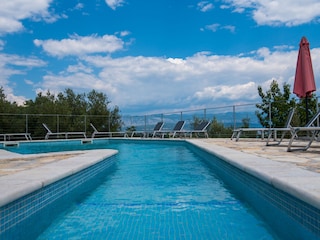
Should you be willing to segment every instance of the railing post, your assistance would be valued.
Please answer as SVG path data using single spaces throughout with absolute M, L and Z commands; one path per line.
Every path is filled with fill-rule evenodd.
M 270 114 L 272 114 L 271 103 L 270 101 L 269 104 L 269 128 L 271 128 L 272 119 L 272 115 Z
M 109 114 L 108 119 L 108 131 L 111 132 L 111 117 Z
M 236 112 L 235 105 L 233 105 L 233 124 L 234 122 L 233 126 L 234 124 L 234 129 L 236 129 L 236 114 L 235 110 Z
M 57 114 L 57 131 L 59 134 L 59 114 Z
M 84 117 L 84 125 L 85 133 L 87 130 L 86 128 L 87 124 L 86 125 L 87 118 L 85 114 Z
M 319 110 L 318 101 L 318 97 L 316 97 L 316 112 L 320 111 Z M 317 125 L 319 128 L 319 118 L 317 118 Z
M 28 114 L 26 114 L 26 124 L 25 128 L 27 128 L 25 130 L 27 134 L 28 132 Z
M 144 119 L 144 131 L 147 132 L 147 117 L 145 114 Z

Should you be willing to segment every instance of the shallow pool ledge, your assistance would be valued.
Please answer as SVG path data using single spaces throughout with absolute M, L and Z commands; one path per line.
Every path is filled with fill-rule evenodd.
M 38 167 L 8 175 L 0 177 L 0 207 L 5 205 L 26 195 L 48 185 L 71 175 L 89 167 L 97 163 L 118 153 L 118 150 L 104 149 L 98 150 L 75 151 L 69 152 L 61 152 L 58 154 L 71 153 L 76 154 L 69 158 L 42 165 Z M 45 154 L 41 154 L 23 155 L 15 154 L 11 156 L 16 158 L 19 156 L 23 158 L 50 156 L 54 155 L 54 153 L 47 153 Z
M 254 155 L 242 152 L 232 149 L 201 141 L 201 140 L 192 139 L 187 141 L 206 151 L 215 155 L 221 159 L 265 182 L 309 204 L 319 209 L 320 209 L 320 174 L 318 173 L 303 169 L 298 167 L 293 164 L 279 162 Z

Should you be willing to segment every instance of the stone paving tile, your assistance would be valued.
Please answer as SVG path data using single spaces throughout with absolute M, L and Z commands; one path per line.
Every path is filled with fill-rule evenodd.
M 233 149 L 243 152 L 255 155 L 276 161 L 290 163 L 302 168 L 312 171 L 320 173 L 320 142 L 314 142 L 311 146 L 307 151 L 301 151 L 287 152 L 287 142 L 285 142 L 279 146 L 266 146 L 266 141 L 259 139 L 241 139 L 237 142 L 233 140 L 228 139 L 214 138 L 204 139 L 202 141 L 214 144 Z
M 6 175 L 13 174 L 22 171 L 38 167 L 43 165 L 46 164 L 70 158 L 77 155 L 78 154 L 62 154 L 58 155 L 56 154 L 53 156 L 49 156 L 31 157 L 17 158 L 16 156 L 13 158 L 1 159 L 0 162 L 0 177 Z

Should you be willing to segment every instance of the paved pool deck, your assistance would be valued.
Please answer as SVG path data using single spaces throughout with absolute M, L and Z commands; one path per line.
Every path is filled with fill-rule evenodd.
M 288 141 L 286 140 L 278 146 L 266 146 L 266 140 L 248 138 L 250 139 L 241 139 L 238 141 L 228 139 L 218 138 L 209 138 L 207 139 L 201 139 L 201 142 L 209 143 L 238 151 L 242 153 L 250 154 L 277 162 L 285 163 L 294 166 L 298 168 L 320 173 L 320 142 L 313 142 L 310 148 L 306 151 L 300 151 L 287 152 Z M 300 148 L 304 146 L 306 142 L 292 146 Z
M 241 139 L 237 142 L 227 139 L 218 138 L 220 139 L 186 139 L 201 148 L 218 156 L 226 161 L 272 185 L 301 199 L 302 200 L 320 209 L 320 143 L 314 143 L 311 148 L 305 151 L 286 152 L 286 143 L 279 146 L 266 146 L 265 140 L 257 139 Z M 71 173 L 71 172 L 78 171 L 108 156 L 116 154 L 116 151 L 104 150 L 74 151 L 70 152 L 22 155 L 10 152 L 4 150 L 0 150 L 0 207 L 20 196 L 34 190 Z

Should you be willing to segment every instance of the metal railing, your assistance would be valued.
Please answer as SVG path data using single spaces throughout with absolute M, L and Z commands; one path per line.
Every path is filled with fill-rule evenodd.
M 164 130 L 171 130 L 179 120 L 185 120 L 186 122 L 184 129 L 188 130 L 193 128 L 193 123 L 197 120 L 203 120 L 216 121 L 225 127 L 230 129 L 234 129 L 243 126 L 245 119 L 250 127 L 262 127 L 256 115 L 257 108 L 256 105 L 262 103 L 252 103 L 250 104 L 243 104 L 224 106 L 219 106 L 207 108 L 160 113 L 141 115 L 125 115 L 121 116 L 121 129 L 118 131 L 125 131 L 128 129 L 134 129 L 138 131 L 151 131 L 157 122 L 162 121 L 165 123 Z M 113 120 L 109 115 L 76 115 L 54 114 L 22 114 L 0 113 L 0 134 L 13 133 L 30 133 L 33 139 L 43 139 L 47 132 L 41 124 L 46 123 L 52 132 L 70 132 L 74 131 L 79 132 L 85 132 L 87 136 L 91 136 L 93 130 L 89 123 L 94 123 L 94 126 L 100 131 L 111 131 Z M 270 127 L 272 117 L 271 104 L 269 104 L 268 118 Z M 317 108 L 318 111 L 318 103 Z
M 216 107 L 190 110 L 179 111 L 155 114 L 151 114 L 136 116 L 121 116 L 122 126 L 122 132 L 131 127 L 133 127 L 139 131 L 148 131 L 152 130 L 157 122 L 161 121 L 165 122 L 164 129 L 171 130 L 177 121 L 182 120 L 186 121 L 185 129 L 192 129 L 192 124 L 196 119 L 200 120 L 204 119 L 212 121 L 214 119 L 220 123 L 227 127 L 234 128 L 241 126 L 243 117 L 249 119 L 250 127 L 256 127 L 260 126 L 259 122 L 255 114 L 256 108 L 256 104 L 239 104 L 241 105 L 220 106 Z M 91 121 L 95 123 L 95 127 L 100 131 L 110 131 L 110 127 L 112 123 L 113 119 L 106 115 L 74 115 L 52 114 L 18 114 L 0 113 L 0 134 L 9 133 L 31 133 L 33 139 L 43 139 L 46 133 L 46 131 L 42 125 L 42 123 L 46 123 L 52 132 L 64 132 L 81 131 L 86 132 L 89 137 L 93 131 L 92 127 L 90 125 Z

